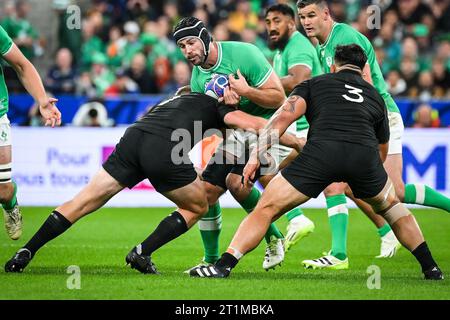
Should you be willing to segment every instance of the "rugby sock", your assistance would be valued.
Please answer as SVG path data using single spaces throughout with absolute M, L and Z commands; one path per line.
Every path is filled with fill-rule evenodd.
M 417 248 L 412 251 L 412 253 L 416 258 L 420 264 L 422 268 L 422 271 L 426 271 L 431 269 L 432 268 L 437 266 L 437 264 L 434 260 L 428 247 L 426 242 L 421 243 Z
M 449 198 L 433 189 L 428 186 L 421 184 L 405 184 L 405 190 L 404 203 L 413 204 L 418 204 L 441 209 L 445 210 L 450 213 L 450 198 Z
M 331 255 L 341 260 L 346 259 L 347 255 L 347 238 L 348 216 L 348 210 L 346 204 L 346 198 L 344 194 L 332 196 L 326 198 L 329 221 L 331 229 L 332 239 L 332 244 Z
M 285 215 L 289 222 L 290 221 L 295 218 L 304 214 L 302 210 L 298 207 L 296 208 L 295 208 L 285 214 Z
M 13 195 L 11 199 L 5 203 L 2 203 L 2 207 L 6 210 L 8 211 L 14 208 L 14 207 L 17 203 L 17 196 L 16 198 L 17 190 L 17 184 L 13 181 L 12 180 L 13 188 Z
M 253 187 L 250 193 L 246 199 L 240 203 L 243 208 L 247 213 L 251 213 L 254 209 L 255 208 L 257 203 L 261 197 L 261 193 L 260 192 L 257 188 Z M 270 241 L 271 236 L 275 236 L 277 239 L 281 239 L 285 238 L 273 222 L 269 227 L 268 230 L 265 235 L 265 239 L 268 244 Z
M 137 246 L 137 253 L 144 255 L 149 256 L 160 247 L 181 235 L 187 231 L 188 229 L 186 222 L 183 216 L 179 212 L 175 211 L 162 220 L 156 228 L 141 244 Z
M 377 231 L 379 235 L 382 238 L 383 237 L 392 230 L 389 224 L 387 222 L 386 224 L 379 228 L 378 229 Z
M 28 249 L 31 253 L 32 258 L 38 250 L 44 245 L 64 232 L 73 224 L 68 220 L 61 214 L 55 210 L 51 214 L 40 228 L 23 248 Z
M 198 224 L 204 248 L 205 255 L 204 256 L 204 261 L 208 263 L 215 263 L 219 258 L 219 238 L 221 230 L 222 224 L 221 207 L 218 201 L 217 203 L 209 207 L 209 209 L 205 216 L 198 222 Z

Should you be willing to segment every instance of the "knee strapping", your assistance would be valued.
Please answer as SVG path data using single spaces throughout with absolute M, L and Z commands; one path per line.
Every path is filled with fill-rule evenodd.
M 382 212 L 388 209 L 392 204 L 395 198 L 395 190 L 393 185 L 389 180 L 388 182 L 379 194 L 368 201 L 372 206 L 373 208 L 376 213 Z
M 403 217 L 410 215 L 410 213 L 403 203 L 397 203 L 389 209 L 382 214 L 381 214 L 385 220 L 390 224 L 388 225 L 393 225 L 396 221 Z

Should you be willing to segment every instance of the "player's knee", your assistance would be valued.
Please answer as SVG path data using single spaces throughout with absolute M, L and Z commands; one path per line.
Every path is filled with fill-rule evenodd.
M 213 205 L 213 204 L 217 203 L 218 200 L 221 194 L 222 194 L 221 189 L 222 188 L 213 185 L 209 183 L 205 183 L 204 185 L 207 198 L 207 201 L 209 205 Z
M 196 215 L 199 219 L 207 213 L 209 207 L 207 201 L 203 201 L 205 202 L 199 202 L 191 204 L 189 211 L 190 211 Z
M 324 195 L 327 197 L 329 197 L 342 194 L 344 193 L 347 185 L 343 183 L 334 183 L 330 185 L 324 190 Z
M 394 201 L 392 206 L 391 206 L 387 209 L 376 213 L 380 215 L 390 224 L 388 225 L 392 225 L 396 222 L 401 218 L 408 216 L 411 214 L 404 204 L 400 202 L 397 200 L 398 201 Z
M 241 177 L 236 175 L 229 175 L 227 178 L 226 182 L 227 188 L 230 192 L 235 198 L 240 196 L 240 195 L 245 189 L 241 182 Z
M 395 191 L 396 195 L 398 198 L 400 202 L 404 202 L 405 194 L 405 187 L 403 183 L 397 183 L 399 184 L 395 184 Z
M 262 198 L 262 201 L 260 201 L 252 214 L 257 213 L 261 218 L 266 219 L 272 221 L 275 216 L 280 209 L 275 202 L 271 201 L 264 201 Z

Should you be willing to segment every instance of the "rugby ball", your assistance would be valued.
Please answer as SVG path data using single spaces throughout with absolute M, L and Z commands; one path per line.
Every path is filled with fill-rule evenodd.
M 216 99 L 218 99 L 223 96 L 225 88 L 229 84 L 228 80 L 228 76 L 223 74 L 215 74 L 211 79 L 205 86 L 205 94 L 212 97 Z

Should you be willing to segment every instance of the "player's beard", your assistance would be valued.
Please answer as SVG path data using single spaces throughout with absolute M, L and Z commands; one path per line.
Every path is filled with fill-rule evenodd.
M 278 49 L 283 50 L 287 44 L 289 40 L 290 36 L 289 37 L 289 32 L 285 32 L 284 34 L 280 35 L 280 36 L 277 41 L 272 41 L 269 37 L 268 47 L 272 50 Z M 269 36 L 270 38 L 270 35 Z

